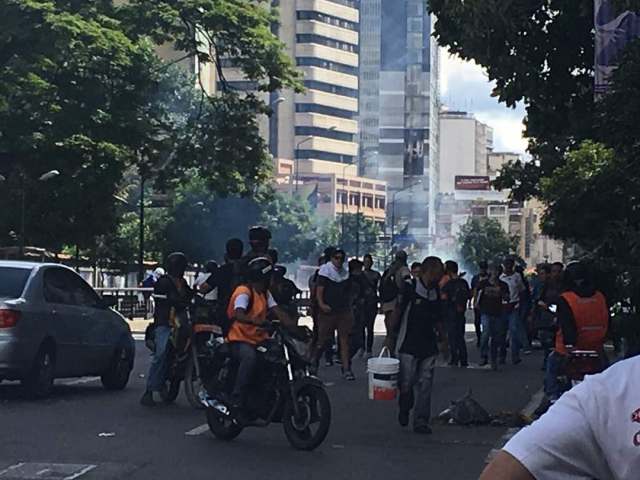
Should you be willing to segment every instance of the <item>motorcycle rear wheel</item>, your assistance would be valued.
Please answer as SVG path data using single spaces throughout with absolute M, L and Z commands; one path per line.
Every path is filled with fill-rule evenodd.
M 211 408 L 206 410 L 207 423 L 211 432 L 217 439 L 225 441 L 231 441 L 238 437 L 244 428 L 238 425 L 239 424 L 234 423 L 232 418 L 223 415 Z
M 300 417 L 296 418 L 294 407 L 291 401 L 287 402 L 283 415 L 283 425 L 286 437 L 292 446 L 299 450 L 311 451 L 315 449 L 326 439 L 331 423 L 331 405 L 327 393 L 322 387 L 315 385 L 306 385 L 299 390 L 296 396 Z

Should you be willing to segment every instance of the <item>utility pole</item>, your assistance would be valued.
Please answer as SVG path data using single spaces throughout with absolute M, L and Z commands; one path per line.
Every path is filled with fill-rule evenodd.
M 360 205 L 362 197 L 359 193 L 357 206 L 356 227 L 356 258 L 360 258 Z
M 145 179 L 144 174 L 142 169 L 142 165 L 140 165 L 140 194 L 139 217 L 139 256 L 138 283 L 143 282 L 145 273 L 144 260 L 145 237 L 144 233 L 145 223 L 145 210 L 144 205 L 145 197 L 144 199 Z

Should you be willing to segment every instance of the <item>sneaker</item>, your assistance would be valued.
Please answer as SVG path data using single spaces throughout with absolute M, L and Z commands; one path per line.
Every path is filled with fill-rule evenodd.
M 140 400 L 140 404 L 143 406 L 148 407 L 152 407 L 156 405 L 156 403 L 153 398 L 153 392 L 149 391 L 145 391 L 145 393 L 144 394 Z
M 398 421 L 401 427 L 407 427 L 409 423 L 409 411 L 404 410 L 400 410 L 398 417 Z
M 533 353 L 531 349 L 524 349 L 523 352 L 524 355 L 531 355 Z
M 427 435 L 432 434 L 432 429 L 427 425 L 421 425 L 413 427 L 414 432 L 418 434 L 423 434 Z
M 355 376 L 351 370 L 348 370 L 343 372 L 343 376 L 344 380 L 350 381 L 354 381 L 356 380 Z
M 335 360 L 335 364 L 340 365 L 342 365 L 342 360 L 339 358 Z

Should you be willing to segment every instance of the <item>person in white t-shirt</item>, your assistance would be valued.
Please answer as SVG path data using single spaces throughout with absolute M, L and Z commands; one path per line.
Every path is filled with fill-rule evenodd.
M 509 332 L 511 348 L 511 355 L 513 364 L 517 364 L 521 362 L 520 355 L 520 350 L 523 346 L 522 341 L 524 334 L 524 326 L 521 321 L 519 311 L 519 307 L 520 295 L 526 288 L 520 274 L 515 271 L 515 261 L 511 258 L 507 258 L 504 262 L 504 272 L 499 279 L 508 285 L 510 294 L 509 302 L 504 305 L 504 313 Z M 504 349 L 500 354 L 502 364 L 506 356 L 506 352 Z
M 601 374 L 586 377 L 585 381 L 564 395 L 538 420 L 515 435 L 482 474 L 479 480 L 592 480 L 637 480 L 640 475 L 640 357 L 617 363 Z

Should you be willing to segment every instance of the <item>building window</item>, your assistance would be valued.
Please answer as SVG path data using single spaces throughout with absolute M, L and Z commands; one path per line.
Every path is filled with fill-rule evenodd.
M 346 6 L 351 8 L 358 9 L 359 9 L 360 5 L 360 1 L 358 0 L 328 0 L 329 2 L 338 4 Z
M 360 206 L 360 195 L 358 194 L 350 194 L 349 203 L 349 205 L 358 206 Z
M 354 76 L 359 76 L 359 68 L 335 62 L 312 57 L 296 57 L 296 64 L 301 67 L 306 66 L 311 66 Z
M 382 192 L 386 191 L 386 186 L 382 184 L 379 184 L 378 186 L 377 184 L 375 189 L 378 191 L 384 191 Z
M 313 20 L 334 26 L 354 31 L 358 31 L 359 27 L 358 23 L 352 22 L 341 18 L 326 14 L 314 11 L 297 11 L 297 20 Z
M 380 209 L 384 209 L 385 207 L 385 197 L 381 197 L 377 196 L 375 198 L 375 208 Z
M 502 217 L 506 215 L 506 206 L 498 205 L 490 205 L 488 208 L 488 215 L 491 217 Z
M 337 193 L 336 202 L 339 204 L 347 204 L 347 193 L 344 191 L 338 191 Z
M 340 41 L 319 35 L 313 34 L 296 34 L 296 40 L 298 44 L 305 44 L 309 43 L 321 45 L 353 53 L 358 53 L 359 49 L 357 45 L 352 44 Z
M 372 196 L 366 195 L 368 196 L 363 196 L 363 205 L 368 208 L 373 208 L 374 200 Z
M 349 164 L 353 164 L 355 161 L 355 157 L 347 155 L 343 155 L 337 154 L 331 152 L 327 152 L 314 150 L 296 150 L 295 155 L 297 159 L 310 159 L 330 161 L 338 163 Z
M 230 81 L 222 82 L 218 81 L 217 86 L 218 90 L 224 90 L 226 89 L 238 91 L 254 91 L 258 90 L 259 86 L 257 82 L 251 81 Z
M 295 127 L 295 136 L 313 136 L 318 137 L 329 138 L 342 141 L 350 142 L 354 142 L 354 134 L 332 130 L 327 129 L 318 127 L 307 127 L 305 126 L 301 127 Z
M 370 190 L 374 189 L 373 188 L 373 184 L 369 183 L 363 183 L 363 188 Z
M 323 82 L 312 80 L 305 80 L 304 83 L 305 88 L 312 90 L 317 90 L 338 95 L 354 98 L 358 98 L 358 90 L 345 87 L 339 86 L 334 85 Z
M 353 119 L 357 114 L 356 112 L 335 108 L 317 104 L 297 103 L 296 106 L 296 112 L 301 113 L 315 113 L 348 119 Z
M 350 181 L 350 186 L 358 188 L 361 188 L 362 184 L 362 182 L 358 181 Z

